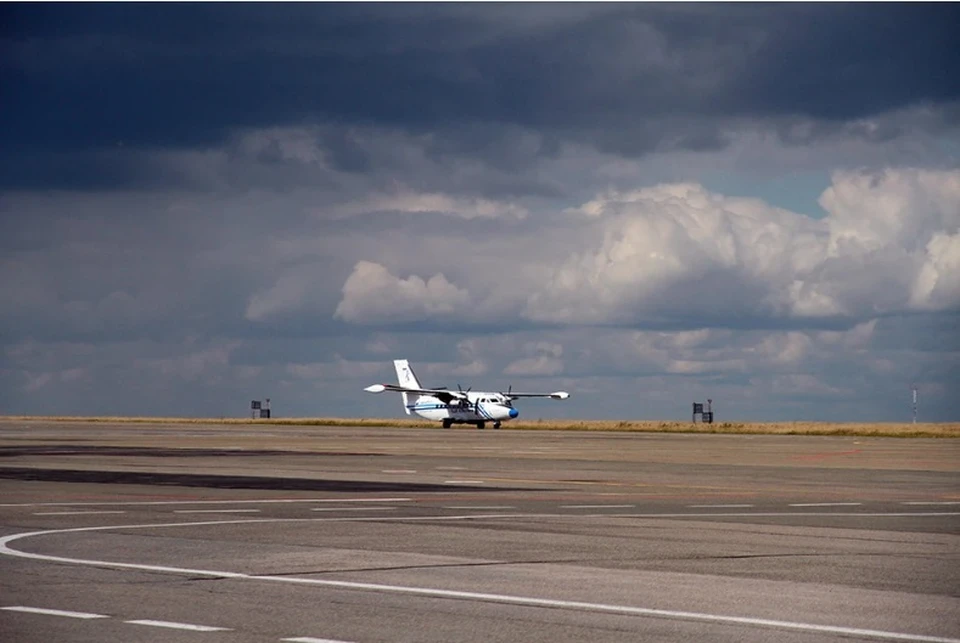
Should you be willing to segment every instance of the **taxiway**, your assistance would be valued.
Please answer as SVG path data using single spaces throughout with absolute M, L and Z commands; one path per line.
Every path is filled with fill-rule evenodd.
M 960 641 L 960 442 L 955 440 L 393 429 L 251 425 L 166 425 L 0 422 L 0 638 L 5 641 L 315 641 L 359 643 L 378 641 L 816 641 Z

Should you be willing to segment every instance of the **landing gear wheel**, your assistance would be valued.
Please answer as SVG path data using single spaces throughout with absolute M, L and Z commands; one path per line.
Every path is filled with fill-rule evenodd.
M 494 423 L 493 428 L 496 429 L 500 429 L 501 427 L 501 422 L 498 421 Z
M 478 422 L 477 424 L 477 428 L 481 430 L 483 430 L 485 427 L 485 423 L 483 422 Z
M 451 428 L 452 424 L 452 420 L 448 419 L 444 419 L 443 421 L 442 419 L 442 428 L 447 429 Z

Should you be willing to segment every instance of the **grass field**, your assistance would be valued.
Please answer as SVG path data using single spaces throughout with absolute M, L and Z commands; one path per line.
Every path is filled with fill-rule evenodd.
M 960 438 L 960 423 L 863 423 L 789 422 L 764 423 L 754 422 L 722 422 L 706 424 L 673 421 L 625 420 L 535 420 L 510 422 L 508 429 L 522 430 L 602 431 L 682 433 L 761 434 L 854 436 Z M 261 424 L 275 426 L 291 425 L 302 426 L 373 426 L 403 428 L 434 428 L 441 430 L 439 423 L 420 420 L 381 418 L 277 418 L 266 420 L 211 418 L 114 417 L 68 416 L 0 416 L 0 422 L 60 422 L 180 424 Z M 471 426 L 461 426 L 450 430 L 476 430 Z

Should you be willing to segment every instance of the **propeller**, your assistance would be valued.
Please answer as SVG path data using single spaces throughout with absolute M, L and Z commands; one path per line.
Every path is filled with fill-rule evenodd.
M 458 391 L 461 396 L 459 399 L 459 405 L 462 407 L 469 407 L 469 400 L 467 395 L 473 387 L 468 387 L 465 392 L 459 382 L 457 385 Z

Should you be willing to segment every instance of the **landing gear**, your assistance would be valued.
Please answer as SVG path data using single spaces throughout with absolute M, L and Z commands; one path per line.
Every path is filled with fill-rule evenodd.
M 496 429 L 500 429 L 501 427 L 501 423 L 500 421 L 496 421 L 493 425 L 493 428 Z
M 442 422 L 442 428 L 447 429 L 451 428 L 452 424 L 452 420 L 450 419 L 443 419 Z
M 477 424 L 477 428 L 481 430 L 483 430 L 485 427 L 485 422 L 478 422 Z

